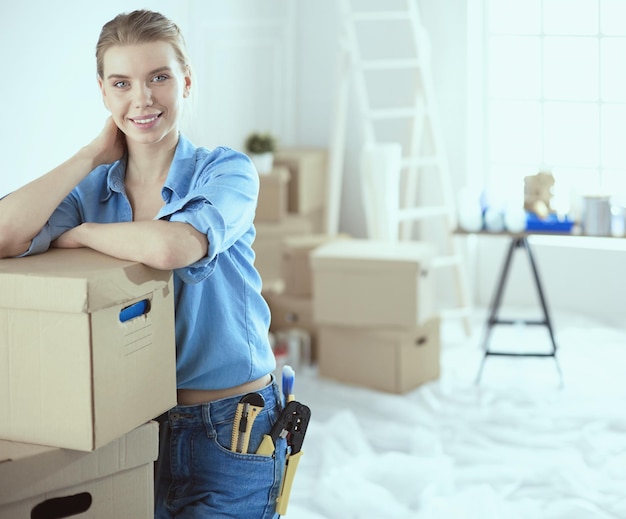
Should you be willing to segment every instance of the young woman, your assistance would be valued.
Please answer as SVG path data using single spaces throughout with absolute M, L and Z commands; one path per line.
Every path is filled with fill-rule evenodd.
M 103 26 L 96 50 L 98 81 L 105 105 L 111 114 L 99 136 L 58 167 L 0 200 L 0 258 L 42 253 L 50 247 L 72 248 L 88 247 L 118 258 L 138 261 L 155 268 L 174 270 L 178 405 L 161 418 L 161 448 L 155 476 L 156 518 L 276 518 L 275 505 L 285 459 L 284 439 L 272 455 L 257 455 L 256 450 L 283 408 L 280 393 L 271 375 L 276 363 L 268 340 L 269 310 L 260 293 L 261 279 L 253 264 L 254 217 L 258 192 L 258 175 L 247 156 L 224 147 L 211 150 L 195 147 L 178 129 L 180 115 L 193 83 L 183 39 L 177 26 L 159 13 L 142 10 L 118 16 Z M 264 399 L 263 411 L 256 418 L 247 450 L 241 453 L 231 451 L 232 422 L 241 397 L 250 392 L 258 392 Z

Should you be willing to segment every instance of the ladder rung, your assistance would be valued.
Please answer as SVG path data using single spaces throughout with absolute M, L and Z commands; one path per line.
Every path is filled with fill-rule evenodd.
M 372 109 L 366 112 L 366 117 L 377 120 L 384 119 L 390 119 L 407 118 L 416 116 L 417 112 L 415 107 L 409 107 L 407 108 L 400 108 L 378 109 Z
M 451 255 L 447 256 L 442 256 L 436 257 L 432 259 L 430 264 L 432 268 L 442 268 L 447 267 L 456 266 L 461 264 L 461 257 L 458 255 Z
M 359 12 L 353 12 L 350 17 L 355 21 L 382 21 L 409 20 L 411 19 L 410 12 L 406 11 L 363 11 Z
M 398 220 L 402 222 L 410 220 L 415 220 L 432 217 L 446 215 L 450 212 L 450 208 L 443 206 L 433 206 L 431 207 L 417 207 L 403 208 L 399 209 Z
M 368 60 L 363 60 L 357 65 L 364 70 L 379 70 L 410 69 L 414 68 L 418 69 L 422 64 L 421 60 L 414 58 L 405 58 L 403 59 L 390 59 Z
M 458 307 L 456 308 L 444 309 L 440 309 L 439 312 L 440 316 L 444 319 L 451 319 L 468 318 L 472 317 L 472 308 L 468 307 Z
M 413 166 L 413 167 L 436 166 L 441 166 L 440 161 L 442 160 L 438 157 L 434 156 L 429 156 L 423 157 L 418 156 L 414 157 L 406 157 L 402 159 L 401 163 L 402 167 L 408 167 Z

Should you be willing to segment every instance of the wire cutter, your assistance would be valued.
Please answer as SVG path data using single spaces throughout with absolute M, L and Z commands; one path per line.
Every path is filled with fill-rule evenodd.
M 283 516 L 286 512 L 295 473 L 303 451 L 301 450 L 311 413 L 309 407 L 297 401 L 293 400 L 287 404 L 279 416 L 269 435 L 265 435 L 257 453 L 263 455 L 270 455 L 274 452 L 276 444 L 279 438 L 286 438 L 288 449 L 280 494 L 277 500 L 277 512 Z

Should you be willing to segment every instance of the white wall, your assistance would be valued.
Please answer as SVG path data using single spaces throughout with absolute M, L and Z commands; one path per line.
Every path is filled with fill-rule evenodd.
M 278 135 L 280 144 L 285 144 L 293 134 L 295 82 L 294 71 L 294 53 L 295 3 L 282 0 L 241 0 L 225 2 L 201 0 L 189 0 L 190 24 L 187 40 L 192 56 L 196 80 L 194 114 L 191 131 L 197 143 L 209 147 L 224 145 L 241 148 L 247 135 L 254 130 L 269 130 Z

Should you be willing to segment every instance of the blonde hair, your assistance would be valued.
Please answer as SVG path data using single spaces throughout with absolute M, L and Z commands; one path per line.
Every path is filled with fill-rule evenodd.
M 159 41 L 171 43 L 183 71 L 189 70 L 190 66 L 189 60 L 184 39 L 178 26 L 160 13 L 147 10 L 137 10 L 132 12 L 120 14 L 105 24 L 102 29 L 96 47 L 96 60 L 98 77 L 103 78 L 103 66 L 104 56 L 107 50 L 114 46 L 138 44 Z

